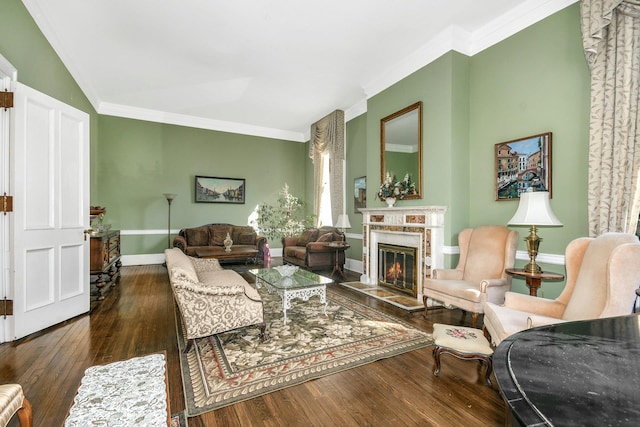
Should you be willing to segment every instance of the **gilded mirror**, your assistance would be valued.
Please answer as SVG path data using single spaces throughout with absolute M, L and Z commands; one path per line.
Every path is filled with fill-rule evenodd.
M 407 199 L 422 199 L 422 114 L 421 110 L 422 102 L 418 102 L 381 119 L 381 175 L 380 182 L 384 182 L 386 171 L 396 175 L 398 180 L 402 180 L 406 174 L 410 174 L 411 180 L 415 182 L 417 194 L 404 197 Z

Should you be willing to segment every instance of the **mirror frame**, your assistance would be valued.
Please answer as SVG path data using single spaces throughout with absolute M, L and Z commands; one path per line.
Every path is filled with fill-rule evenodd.
M 384 182 L 386 171 L 385 151 L 386 137 L 385 128 L 387 123 L 406 114 L 417 110 L 418 114 L 418 149 L 417 153 L 418 157 L 418 170 L 417 177 L 414 177 L 414 181 L 417 185 L 417 194 L 408 196 L 407 196 L 402 200 L 415 199 L 421 199 L 423 194 L 422 171 L 422 102 L 419 101 L 392 114 L 381 119 L 380 124 L 380 136 L 381 140 L 380 151 L 380 166 L 381 164 L 380 183 Z M 402 179 L 403 177 L 398 177 L 396 174 L 397 179 Z

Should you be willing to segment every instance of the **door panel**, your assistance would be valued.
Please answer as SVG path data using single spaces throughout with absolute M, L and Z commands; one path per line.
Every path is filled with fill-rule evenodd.
M 89 227 L 89 118 L 87 114 L 18 83 L 15 94 L 15 131 L 12 140 L 12 168 L 14 172 L 14 220 L 12 246 L 14 273 L 13 281 L 15 294 L 14 309 L 15 317 L 14 340 L 89 311 L 89 242 L 84 240 L 84 230 Z

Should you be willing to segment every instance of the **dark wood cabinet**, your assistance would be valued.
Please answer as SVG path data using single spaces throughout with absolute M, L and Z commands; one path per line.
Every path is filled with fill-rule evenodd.
M 119 279 L 121 266 L 120 255 L 120 233 L 118 229 L 91 235 L 90 240 L 90 267 L 91 289 L 91 302 L 102 300 L 111 287 L 115 285 Z

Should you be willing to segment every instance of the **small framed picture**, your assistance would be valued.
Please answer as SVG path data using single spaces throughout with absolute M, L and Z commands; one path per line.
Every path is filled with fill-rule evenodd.
M 195 176 L 195 201 L 199 203 L 220 203 L 245 204 L 245 179 L 233 178 L 228 178 L 201 176 Z
M 358 210 L 366 207 L 366 176 L 362 176 L 354 179 L 354 213 L 362 213 Z
M 549 132 L 509 141 L 495 144 L 495 201 L 519 200 L 520 194 L 532 188 L 536 191 L 548 191 L 551 198 L 551 151 L 552 133 Z

